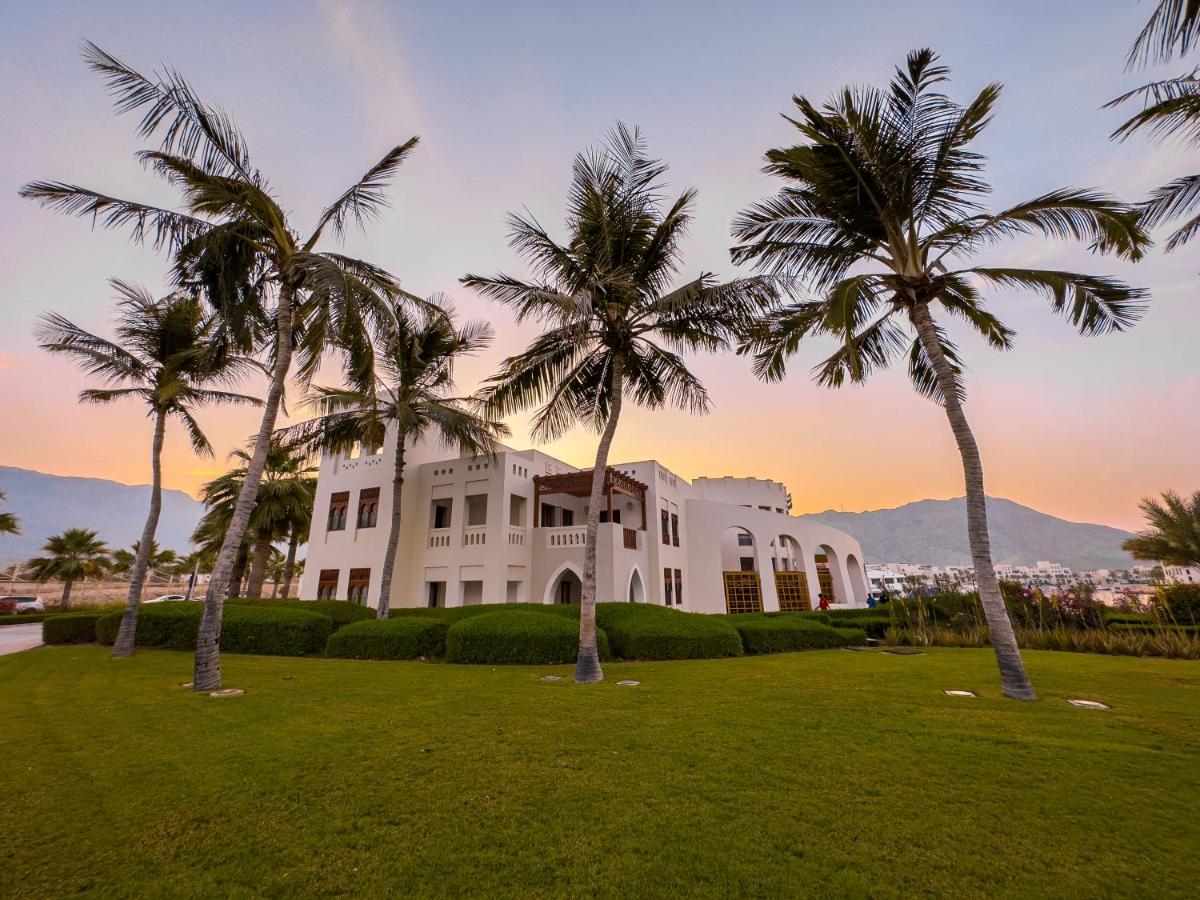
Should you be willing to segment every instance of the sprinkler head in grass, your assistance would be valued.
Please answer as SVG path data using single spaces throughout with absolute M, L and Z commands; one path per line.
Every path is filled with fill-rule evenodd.
M 545 675 L 540 678 L 541 681 L 548 682 L 556 682 L 561 681 L 561 676 L 555 675 Z
M 634 680 L 621 680 L 617 682 L 617 685 L 624 686 L 636 686 L 640 685 L 640 681 Z
M 244 694 L 244 690 L 233 688 L 224 688 L 219 690 L 210 692 L 209 697 L 219 698 L 238 697 Z
M 977 696 L 974 692 L 963 690 L 945 690 L 944 693 L 949 696 L 956 697 L 969 697 L 973 698 Z
M 1078 699 L 1069 699 L 1068 702 L 1072 705 L 1080 708 L 1093 709 L 1109 709 L 1110 707 L 1103 703 L 1097 701 Z

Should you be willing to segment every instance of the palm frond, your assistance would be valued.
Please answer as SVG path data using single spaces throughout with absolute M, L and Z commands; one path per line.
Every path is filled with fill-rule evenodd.
M 311 250 L 326 227 L 331 227 L 338 238 L 344 237 L 347 221 L 352 221 L 361 228 L 369 221 L 375 220 L 388 203 L 385 189 L 394 173 L 418 144 L 420 138 L 416 136 L 392 149 L 328 207 L 321 214 L 310 238 L 306 243 L 306 249 Z
M 1045 295 L 1050 301 L 1052 310 L 1066 318 L 1082 335 L 1096 335 L 1128 329 L 1140 319 L 1146 305 L 1147 291 L 1131 287 L 1118 279 L 1063 271 L 1004 268 L 977 267 L 953 274 L 974 275 L 1001 287 L 1024 288 Z
M 1200 39 L 1200 0 L 1159 0 L 1158 4 L 1129 51 L 1127 62 L 1128 70 L 1142 65 L 1169 61 L 1176 53 L 1185 56 Z

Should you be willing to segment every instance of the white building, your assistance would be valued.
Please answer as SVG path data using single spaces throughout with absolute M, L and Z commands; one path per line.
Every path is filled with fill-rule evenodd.
M 836 605 L 865 605 L 867 586 L 861 548 L 853 538 L 828 526 L 800 521 L 788 515 L 787 489 L 777 482 L 752 478 L 699 478 L 689 483 L 654 460 L 609 466 L 598 536 L 597 599 L 658 603 L 706 613 L 812 608 L 822 592 Z M 535 450 L 499 449 L 494 457 L 459 457 L 431 442 L 407 448 L 400 537 L 390 598 L 393 606 L 448 606 L 513 602 L 579 602 L 582 584 L 587 499 L 592 475 Z M 377 606 L 390 512 L 395 433 L 378 453 L 325 454 L 321 463 L 300 597 L 332 597 Z
M 1164 581 L 1168 583 L 1178 583 L 1195 585 L 1200 583 L 1200 568 L 1195 567 L 1175 566 L 1171 566 L 1163 565 L 1163 572 Z

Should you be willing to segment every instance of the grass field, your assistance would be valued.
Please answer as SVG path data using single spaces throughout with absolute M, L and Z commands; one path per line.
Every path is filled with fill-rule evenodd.
M 225 683 L 247 690 L 239 699 L 211 699 L 178 686 L 190 678 L 191 655 L 159 651 L 114 664 L 99 647 L 59 647 L 0 658 L 0 757 L 6 762 L 0 818 L 0 893 L 43 898 L 83 892 L 127 896 L 360 895 L 603 896 L 758 895 L 1193 896 L 1200 877 L 1200 663 L 1031 651 L 1026 662 L 1043 699 L 1025 705 L 1000 698 L 991 651 L 940 649 L 909 657 L 839 650 L 715 661 L 607 665 L 607 682 L 587 689 L 569 684 L 569 670 L 225 656 Z M 1103 700 L 1109 711 L 1073 709 L 1067 696 Z M 946 698 L 945 688 L 975 689 L 979 699 Z M 565 675 L 559 684 L 540 681 L 547 671 Z M 616 686 L 617 678 L 639 679 L 638 687 Z

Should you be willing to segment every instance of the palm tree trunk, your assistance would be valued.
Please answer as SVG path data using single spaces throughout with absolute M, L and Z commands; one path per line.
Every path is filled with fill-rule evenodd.
M 262 588 L 265 580 L 271 547 L 272 534 L 267 531 L 256 534 L 246 588 L 246 597 L 256 599 L 262 597 Z
M 406 432 L 399 430 L 397 436 L 397 445 L 394 461 L 394 471 L 391 502 L 392 506 L 388 539 L 380 582 L 380 595 L 377 611 L 377 617 L 384 620 L 389 616 L 391 586 L 401 527 L 402 511 L 401 507 L 405 458 Z
M 150 508 L 139 543 L 131 575 L 130 590 L 118 633 L 111 654 L 112 658 L 126 658 L 132 656 L 134 651 L 137 620 L 142 591 L 153 548 L 153 544 L 161 508 L 161 456 L 164 442 L 166 411 L 159 408 L 156 413 L 151 452 L 152 482 Z
M 276 307 L 276 336 L 275 357 L 270 383 L 254 448 L 236 503 L 233 516 L 217 556 L 206 593 L 204 610 L 198 634 L 194 666 L 193 689 L 198 692 L 214 691 L 222 687 L 219 646 L 225 592 L 256 500 L 290 365 L 293 348 L 293 286 L 285 283 L 280 290 Z
M 232 599 L 242 595 L 242 585 L 245 579 L 247 563 L 248 563 L 248 555 L 240 547 L 238 556 L 232 573 L 230 577 L 226 595 L 226 599 Z
M 64 611 L 68 611 L 70 608 L 70 599 L 73 581 L 69 579 L 64 581 L 64 585 L 60 603 L 60 608 Z
M 991 558 L 982 463 L 978 447 L 965 415 L 956 390 L 954 373 L 942 350 L 938 334 L 926 303 L 916 303 L 909 312 L 922 346 L 936 373 L 945 408 L 963 463 L 966 492 L 968 536 L 978 589 L 992 645 L 999 665 L 1003 692 L 1014 699 L 1029 700 L 1036 699 L 1036 693 L 1026 673 L 1012 626 L 1001 594 Z
M 574 675 L 575 682 L 579 684 L 595 683 L 604 679 L 598 656 L 595 613 L 596 593 L 597 543 L 600 505 L 602 496 L 609 452 L 617 426 L 623 399 L 623 364 L 620 356 L 614 356 L 611 378 L 611 390 L 612 398 L 608 420 L 598 445 L 593 473 L 587 516 L 580 622 L 579 648 Z
M 291 586 L 294 575 L 295 564 L 299 541 L 297 531 L 294 526 L 291 530 L 287 553 L 283 573 L 282 595 L 285 600 L 289 599 Z

